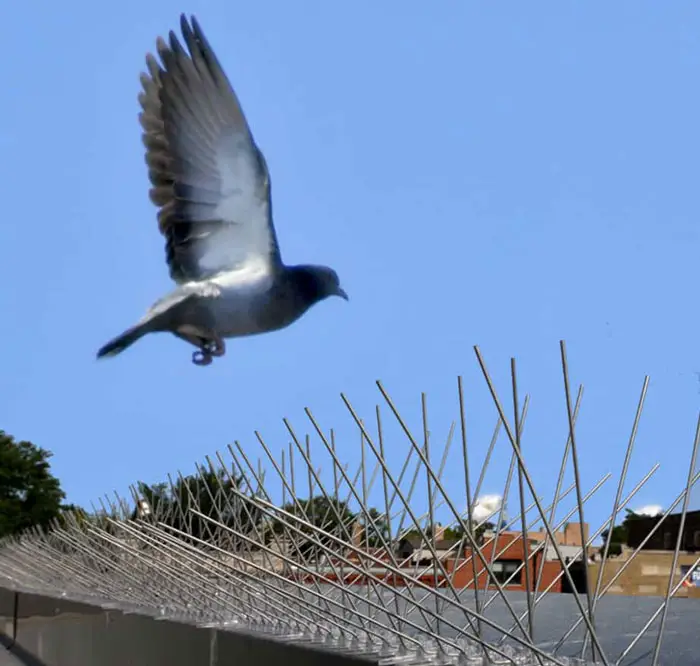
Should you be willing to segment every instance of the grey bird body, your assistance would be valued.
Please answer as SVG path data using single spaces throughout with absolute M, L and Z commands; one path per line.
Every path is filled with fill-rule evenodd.
M 148 74 L 142 74 L 141 122 L 151 185 L 150 198 L 160 209 L 158 215 L 159 228 L 166 240 L 166 257 L 171 276 L 178 286 L 169 294 L 155 303 L 137 324 L 99 349 L 98 357 L 117 355 L 148 332 L 170 332 L 198 347 L 192 360 L 203 366 L 225 353 L 224 340 L 282 329 L 300 318 L 313 304 L 333 295 L 347 299 L 334 270 L 323 266 L 286 266 L 282 261 L 271 214 L 270 178 L 265 160 L 254 141 L 234 91 L 194 17 L 190 26 L 183 14 L 180 25 L 189 54 L 171 31 L 168 44 L 159 38 L 157 48 L 163 68 L 151 54 L 147 55 Z

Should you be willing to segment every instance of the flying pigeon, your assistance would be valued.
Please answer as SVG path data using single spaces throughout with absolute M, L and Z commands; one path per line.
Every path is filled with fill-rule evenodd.
M 151 185 L 150 199 L 158 208 L 158 226 L 165 239 L 166 261 L 177 288 L 154 304 L 139 322 L 99 349 L 97 358 L 117 355 L 146 334 L 167 331 L 197 347 L 192 356 L 193 363 L 204 366 L 226 353 L 225 339 L 246 336 L 282 329 L 296 321 L 314 304 L 332 295 L 348 300 L 335 271 L 327 266 L 305 265 L 288 266 L 283 263 L 272 219 L 270 176 L 264 156 L 255 143 L 234 90 L 194 16 L 189 24 L 183 13 L 180 26 L 187 52 L 171 30 L 168 44 L 160 37 L 155 44 L 162 64 L 150 53 L 146 57 L 148 74 L 142 73 L 139 100 L 142 110 L 139 115 Z

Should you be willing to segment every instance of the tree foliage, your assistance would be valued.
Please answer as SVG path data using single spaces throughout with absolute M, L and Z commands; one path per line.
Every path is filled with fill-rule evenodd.
M 495 530 L 495 523 L 487 521 L 473 527 L 473 536 L 476 543 L 481 545 L 484 540 L 484 532 L 491 530 Z M 453 527 L 449 527 L 444 530 L 443 535 L 443 539 L 453 540 L 462 539 L 464 536 L 464 531 L 461 526 L 458 524 Z M 468 548 L 470 545 L 469 540 L 465 538 L 465 544 Z M 502 525 L 501 529 L 505 529 L 503 525 Z
M 65 497 L 58 480 L 51 473 L 49 461 L 52 453 L 26 441 L 17 441 L 4 431 L 0 430 L 0 537 L 16 534 L 33 526 L 47 527 L 60 513 L 62 502 Z
M 363 527 L 363 542 L 372 547 L 379 547 L 389 543 L 389 524 L 386 515 L 381 513 L 375 508 L 370 508 L 365 516 L 361 516 L 361 524 Z
M 140 482 L 137 486 L 139 500 L 145 501 L 145 505 L 134 507 L 131 518 L 155 521 L 174 528 L 173 535 L 196 544 L 213 543 L 221 547 L 238 549 L 246 540 L 242 537 L 261 527 L 261 516 L 259 510 L 238 496 L 242 479 L 233 477 L 224 470 L 214 470 L 202 470 L 197 474 L 178 478 L 174 484 L 160 483 L 150 485 Z
M 601 536 L 604 545 L 609 538 L 610 542 L 608 549 L 608 557 L 621 555 L 623 546 L 628 546 L 629 534 L 629 524 L 633 521 L 645 518 L 646 516 L 640 515 L 629 509 L 626 509 L 626 515 L 621 524 L 614 526 L 612 530 L 607 529 L 601 532 Z M 601 548 L 601 553 L 604 552 Z
M 352 535 L 354 522 L 356 518 L 346 502 L 334 497 L 330 498 L 324 495 L 320 495 L 307 499 L 298 499 L 294 502 L 288 502 L 281 507 L 285 513 L 290 514 L 295 518 L 282 514 L 271 521 L 271 532 L 276 535 L 285 535 L 294 545 L 294 549 L 306 559 L 310 558 L 313 551 L 318 550 L 317 544 L 322 543 L 325 549 L 334 550 L 334 545 L 338 543 L 334 538 L 347 540 L 347 535 Z M 306 539 L 301 535 L 310 535 Z
M 352 541 L 358 548 L 371 547 L 379 547 L 388 542 L 389 526 L 385 516 L 375 508 L 369 508 L 366 512 L 354 512 L 346 502 L 334 496 L 330 497 L 322 494 L 308 499 L 299 499 L 295 502 L 288 502 L 280 508 L 295 518 L 282 514 L 271 521 L 271 528 L 268 534 L 268 541 L 284 536 L 293 544 L 292 555 L 301 555 L 305 560 L 313 560 L 324 552 L 344 550 L 342 544 Z M 324 547 L 319 549 L 319 543 Z
M 440 538 L 449 541 L 456 541 L 464 539 L 464 547 L 468 548 L 471 544 L 470 540 L 466 537 L 461 525 L 457 523 L 451 526 L 446 527 L 440 531 L 441 525 L 437 522 L 435 530 L 426 527 L 425 534 L 429 539 L 433 533 L 441 534 Z M 495 530 L 495 524 L 491 522 L 488 521 L 474 526 L 472 535 L 477 544 L 482 544 L 484 539 L 484 533 L 488 530 Z M 403 538 L 420 537 L 421 533 L 415 528 L 403 534 Z
M 80 525 L 95 518 L 81 507 L 80 507 L 71 503 L 62 505 L 61 509 L 61 513 L 58 517 L 58 525 L 63 528 L 73 525 Z

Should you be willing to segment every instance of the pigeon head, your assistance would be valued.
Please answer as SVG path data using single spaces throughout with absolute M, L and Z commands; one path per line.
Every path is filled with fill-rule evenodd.
M 312 304 L 331 296 L 337 296 L 342 298 L 347 301 L 348 297 L 346 293 L 341 287 L 337 273 L 331 268 L 324 266 L 296 266 L 289 269 L 292 275 L 296 287 L 307 303 Z

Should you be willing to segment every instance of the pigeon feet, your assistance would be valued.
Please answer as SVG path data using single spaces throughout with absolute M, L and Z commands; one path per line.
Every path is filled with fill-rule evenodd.
M 192 361 L 195 365 L 204 366 L 210 365 L 214 357 L 222 357 L 225 353 L 226 349 L 224 341 L 220 337 L 203 344 L 201 348 L 192 353 Z
M 207 348 L 211 356 L 216 357 L 220 357 L 224 355 L 226 351 L 225 343 L 223 339 L 219 338 L 215 338 L 215 339 L 208 343 Z
M 192 353 L 192 361 L 195 365 L 202 366 L 206 366 L 212 363 L 212 355 L 204 350 L 198 350 Z

